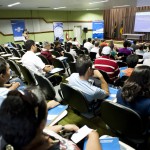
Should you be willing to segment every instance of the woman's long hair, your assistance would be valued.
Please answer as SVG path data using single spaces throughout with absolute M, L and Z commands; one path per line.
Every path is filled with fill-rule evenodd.
M 148 98 L 150 97 L 150 66 L 142 65 L 143 66 L 139 66 L 135 68 L 131 75 L 125 83 L 122 89 L 122 96 L 125 101 L 130 102 L 136 101 L 139 97 L 143 97 Z

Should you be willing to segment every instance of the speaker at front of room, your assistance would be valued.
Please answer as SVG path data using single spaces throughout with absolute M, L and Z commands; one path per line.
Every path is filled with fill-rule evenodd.
M 83 28 L 83 32 L 86 33 L 88 32 L 88 28 Z

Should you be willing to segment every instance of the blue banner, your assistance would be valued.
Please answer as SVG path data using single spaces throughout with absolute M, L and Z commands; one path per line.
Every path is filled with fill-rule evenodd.
M 54 39 L 56 39 L 56 37 L 59 37 L 59 39 L 62 43 L 64 41 L 63 30 L 63 23 L 61 22 L 55 22 L 53 23 L 54 35 Z
M 22 35 L 23 33 L 24 28 L 25 30 L 25 24 L 24 20 L 11 20 L 11 23 L 14 37 L 14 41 L 20 41 L 24 40 L 24 36 Z
M 95 21 L 92 23 L 93 35 L 93 39 L 97 38 L 100 39 L 104 39 L 104 21 L 103 20 L 101 21 Z

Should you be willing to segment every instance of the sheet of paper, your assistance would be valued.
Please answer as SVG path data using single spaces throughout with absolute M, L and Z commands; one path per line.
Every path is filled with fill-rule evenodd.
M 63 70 L 63 68 L 55 68 L 51 70 L 50 73 L 55 73 Z
M 90 133 L 93 129 L 91 129 L 85 125 L 86 126 L 84 126 L 77 131 L 77 133 L 74 133 L 71 138 L 71 139 L 74 143 L 78 143 L 80 141 Z
M 58 116 L 56 115 L 49 115 L 48 113 L 47 120 L 52 120 L 56 118 Z

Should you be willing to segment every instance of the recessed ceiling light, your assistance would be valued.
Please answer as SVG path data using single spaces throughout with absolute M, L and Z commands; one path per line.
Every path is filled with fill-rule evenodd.
M 93 8 L 91 9 L 85 9 L 88 10 L 99 10 L 99 8 Z
M 19 2 L 15 2 L 17 3 L 9 4 L 8 7 L 12 7 L 16 5 L 19 5 L 21 3 Z
M 60 7 L 54 8 L 53 9 L 57 10 L 58 9 L 62 9 L 66 8 L 65 5 L 64 7 Z
M 108 2 L 108 0 L 102 0 L 104 1 L 99 1 L 91 2 L 88 4 L 94 4 L 101 3 Z
M 129 7 L 131 5 L 122 5 L 120 6 L 113 6 L 113 8 L 117 8 L 124 7 Z

